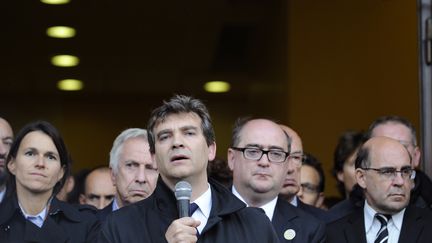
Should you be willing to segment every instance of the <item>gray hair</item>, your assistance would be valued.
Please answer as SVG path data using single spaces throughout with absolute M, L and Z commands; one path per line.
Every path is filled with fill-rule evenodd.
M 128 140 L 128 139 L 137 138 L 141 138 L 145 140 L 147 143 L 148 135 L 147 137 L 147 132 L 145 129 L 137 128 L 130 128 L 125 130 L 119 135 L 117 137 L 113 143 L 113 146 L 110 152 L 110 158 L 109 165 L 111 169 L 112 169 L 114 173 L 117 173 L 118 169 L 119 160 L 119 156 L 122 150 L 124 142 Z

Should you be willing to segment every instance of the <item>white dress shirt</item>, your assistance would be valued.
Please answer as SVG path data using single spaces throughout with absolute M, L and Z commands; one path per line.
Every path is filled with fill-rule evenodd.
M 274 199 L 260 207 L 262 209 L 266 212 L 265 213 L 270 220 L 271 222 L 274 212 L 278 197 L 275 197 Z M 238 192 L 233 185 L 232 189 L 232 193 L 238 198 L 242 201 L 249 207 L 248 203 L 244 200 L 244 199 Z
M 365 200 L 364 213 L 364 217 L 366 237 L 368 243 L 374 243 L 376 238 L 377 234 L 381 227 L 381 223 L 379 221 L 375 216 L 376 212 Z M 401 230 L 405 208 L 397 213 L 392 215 L 392 218 L 388 221 L 387 228 L 389 234 L 388 243 L 397 243 L 399 239 L 400 232 Z
M 21 211 L 25 218 L 31 222 L 36 225 L 40 228 L 42 227 L 48 210 L 47 211 L 48 206 L 45 207 L 39 214 L 35 215 L 31 215 L 26 213 L 24 209 L 22 207 L 20 203 L 19 205 Z
M 208 188 L 205 193 L 204 193 L 194 201 L 192 202 L 197 204 L 198 205 L 198 209 L 193 213 L 191 217 L 201 222 L 197 229 L 200 234 L 204 228 L 208 220 L 212 206 L 212 202 L 210 185 L 208 185 Z

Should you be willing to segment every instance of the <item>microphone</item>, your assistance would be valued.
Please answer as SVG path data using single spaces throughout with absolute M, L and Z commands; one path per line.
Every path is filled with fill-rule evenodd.
M 177 204 L 179 213 L 179 218 L 185 217 L 189 217 L 189 205 L 192 192 L 192 188 L 190 184 L 186 181 L 179 181 L 175 186 L 175 196 L 177 200 Z

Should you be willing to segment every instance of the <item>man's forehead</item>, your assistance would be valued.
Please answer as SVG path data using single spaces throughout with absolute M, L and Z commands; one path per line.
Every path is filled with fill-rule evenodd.
M 188 113 L 176 113 L 170 114 L 165 117 L 164 118 L 159 120 L 155 125 L 154 129 L 155 131 L 165 129 L 180 127 L 191 126 L 195 126 L 199 127 L 200 123 L 201 123 L 201 119 L 196 113 L 190 112 Z
M 413 141 L 411 132 L 409 128 L 403 124 L 392 122 L 386 122 L 388 123 L 381 124 L 375 127 L 372 131 L 372 135 L 373 137 L 378 136 L 383 136 L 388 137 L 404 142 L 409 142 Z
M 288 145 L 288 141 L 284 132 L 277 124 L 267 120 L 263 119 L 258 119 L 256 120 L 252 120 L 245 124 L 240 133 L 240 144 L 244 146 L 247 145 L 258 145 L 266 147 L 277 147 L 286 148 Z
M 380 165 L 381 167 L 390 166 L 396 167 L 401 166 L 410 165 L 410 156 L 408 150 L 401 144 L 396 140 L 390 138 L 384 137 L 376 137 L 372 140 L 378 140 L 377 142 L 373 141 L 368 145 L 371 150 L 371 155 L 370 153 L 372 165 Z

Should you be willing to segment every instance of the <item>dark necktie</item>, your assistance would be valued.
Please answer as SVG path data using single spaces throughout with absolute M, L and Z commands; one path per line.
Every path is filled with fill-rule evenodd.
M 190 208 L 189 212 L 190 212 L 189 216 L 192 216 L 194 212 L 198 209 L 198 205 L 196 203 L 192 203 L 190 204 Z
M 388 236 L 387 224 L 389 220 L 391 217 L 391 215 L 377 214 L 375 216 L 379 221 L 381 223 L 381 227 L 377 234 L 376 238 L 374 242 L 375 243 L 387 243 L 389 235 Z
M 199 207 L 196 203 L 191 203 L 189 207 L 190 207 L 189 210 L 190 208 L 189 212 L 190 212 L 189 216 L 191 217 L 193 214 Z M 197 237 L 199 237 L 199 233 L 197 228 L 197 234 L 196 232 Z

